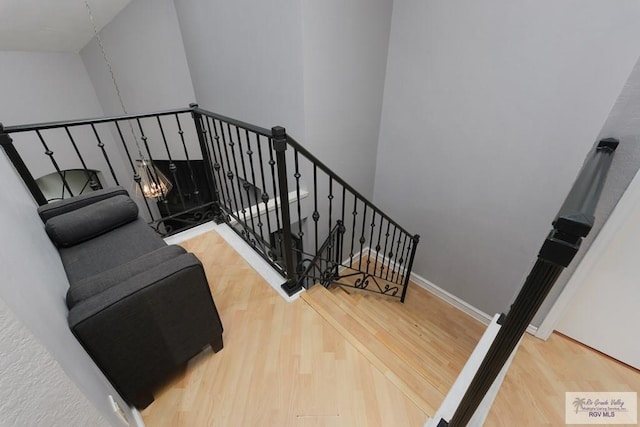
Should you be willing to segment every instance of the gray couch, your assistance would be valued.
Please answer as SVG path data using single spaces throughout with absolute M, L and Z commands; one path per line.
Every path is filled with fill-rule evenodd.
M 138 216 L 138 208 L 122 187 L 114 187 L 39 207 L 38 212 L 45 225 L 47 233 L 58 249 L 70 284 L 66 299 L 69 310 L 68 321 L 72 331 L 96 363 L 123 397 L 130 403 L 140 408 L 148 406 L 153 400 L 153 391 L 207 345 L 211 345 L 215 353 L 223 347 L 221 322 L 212 297 L 202 265 L 196 257 L 178 246 L 170 246 Z

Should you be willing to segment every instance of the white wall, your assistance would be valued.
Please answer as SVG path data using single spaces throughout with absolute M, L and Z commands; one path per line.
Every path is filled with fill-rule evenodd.
M 392 10 L 392 0 L 332 0 L 324 1 L 302 0 L 305 136 L 304 145 L 350 184 L 368 198 L 372 198 L 375 173 L 377 148 Z
M 531 1 L 514 3 L 504 0 L 455 2 L 395 0 L 394 5 L 375 184 L 375 201 L 411 231 L 422 235 L 414 267 L 416 273 L 487 313 L 506 311 L 531 264 L 589 149 L 593 144 L 640 52 L 640 45 L 631 41 L 640 38 L 640 4 L 629 0 L 613 3 L 594 1 Z
M 1 299 L 0 302 L 0 370 L 3 374 L 0 378 L 0 414 L 1 424 L 7 426 L 58 426 L 62 427 L 75 426 L 105 426 L 110 425 L 70 380 L 58 364 L 47 351 L 12 313 Z
M 45 347 L 71 379 L 106 419 L 116 426 L 118 422 L 110 407 L 106 396 L 117 394 L 71 333 L 67 324 L 67 311 L 64 299 L 68 284 L 58 253 L 46 235 L 42 223 L 36 213 L 36 206 L 1 149 L 0 152 L 0 206 L 0 222 L 3 226 L 4 245 L 0 245 L 0 262 L 3 278 L 0 282 L 0 296 L 15 315 Z M 0 52 L 0 75 L 4 82 L 3 101 L 0 105 L 0 116 L 6 125 L 42 121 L 49 121 L 103 115 L 78 54 Z M 60 382 L 55 378 L 41 378 L 43 391 L 53 382 Z M 2 340 L 0 344 L 1 351 L 12 352 L 9 342 Z M 32 414 L 34 419 L 45 415 L 37 411 L 45 411 L 47 407 L 41 407 Z M 49 363 L 45 360 L 34 359 L 39 363 Z M 117 153 L 111 158 L 116 161 Z M 122 407 L 127 406 L 120 400 Z
M 300 0 L 274 0 L 268 1 L 240 0 L 231 2 L 218 0 L 181 0 L 175 2 L 176 9 L 195 93 L 201 107 L 263 127 L 284 126 L 294 138 L 302 140 L 304 136 L 304 112 L 301 10 Z

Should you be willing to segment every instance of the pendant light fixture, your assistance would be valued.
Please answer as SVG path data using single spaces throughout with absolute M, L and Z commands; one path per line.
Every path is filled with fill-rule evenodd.
M 169 179 L 149 160 L 144 157 L 142 150 L 131 121 L 127 120 L 139 157 L 136 161 L 134 175 L 133 191 L 136 195 L 151 199 L 155 199 L 159 201 L 165 200 L 173 185 Z M 125 115 L 128 114 L 114 73 L 110 62 L 107 57 L 103 43 L 96 26 L 89 2 L 85 0 L 85 4 L 94 33 L 100 48 L 105 63 L 107 67 L 118 99 L 122 110 Z

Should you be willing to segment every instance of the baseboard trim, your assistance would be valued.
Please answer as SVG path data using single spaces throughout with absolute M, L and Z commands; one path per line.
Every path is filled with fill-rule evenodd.
M 411 275 L 411 281 L 417 285 L 443 300 L 468 315 L 486 325 L 487 325 L 491 322 L 492 318 L 491 316 L 474 306 L 441 288 L 419 275 L 412 272 Z M 533 325 L 529 325 L 526 331 L 530 334 L 535 335 L 538 329 Z
M 145 422 L 144 424 L 143 418 L 140 412 L 137 408 L 132 406 L 133 407 L 130 407 L 133 418 L 134 425 L 137 427 L 145 427 Z
M 441 299 L 456 308 L 482 323 L 488 325 L 492 322 L 493 317 L 458 297 L 439 287 L 432 282 L 417 274 L 412 272 L 410 276 L 410 280 L 417 285 Z M 360 253 L 354 255 L 354 259 L 361 254 L 370 254 L 370 256 L 374 256 L 388 267 L 393 268 L 396 264 L 391 260 L 366 246 Z M 536 326 L 530 324 L 527 328 L 526 332 L 535 336 L 538 329 Z

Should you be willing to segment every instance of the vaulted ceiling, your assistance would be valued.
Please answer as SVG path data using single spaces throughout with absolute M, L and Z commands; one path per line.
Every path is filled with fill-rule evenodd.
M 84 0 L 0 0 L 0 50 L 27 51 L 77 52 L 89 42 L 94 34 L 93 29 Z M 131 0 L 91 0 L 89 4 L 98 30 L 111 21 Z

